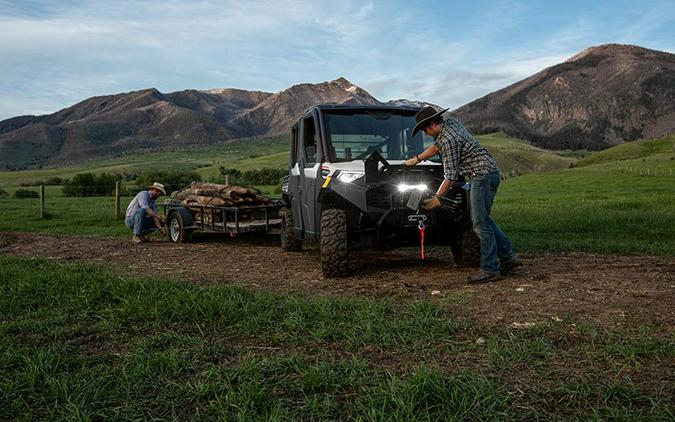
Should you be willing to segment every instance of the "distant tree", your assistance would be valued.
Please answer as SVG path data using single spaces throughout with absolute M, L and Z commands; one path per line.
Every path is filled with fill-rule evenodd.
M 242 180 L 247 184 L 270 185 L 274 185 L 278 184 L 281 180 L 287 173 L 287 171 L 283 169 L 265 168 L 251 170 L 242 172 Z
M 98 175 L 90 173 L 83 173 L 75 175 L 72 180 L 63 180 L 63 196 L 70 196 L 82 197 L 91 196 L 110 196 L 114 195 L 116 181 L 120 180 L 121 176 L 117 174 L 102 173 Z
M 201 180 L 201 176 L 197 173 L 193 171 L 170 170 L 170 171 L 157 170 L 147 171 L 140 174 L 136 181 L 138 190 L 146 187 L 156 182 L 161 183 L 164 185 L 168 192 L 180 189 L 188 185 L 192 182 Z
M 231 176 L 235 178 L 239 178 L 242 176 L 242 172 L 239 170 L 235 168 L 226 168 L 222 166 L 218 168 L 221 175 L 227 175 Z
M 39 196 L 38 192 L 36 191 L 25 189 L 19 189 L 15 191 L 14 196 L 16 198 L 22 199 L 27 198 L 38 198 Z
M 46 185 L 60 185 L 63 183 L 63 179 L 60 177 L 56 176 L 52 176 L 52 177 L 47 178 L 44 183 Z

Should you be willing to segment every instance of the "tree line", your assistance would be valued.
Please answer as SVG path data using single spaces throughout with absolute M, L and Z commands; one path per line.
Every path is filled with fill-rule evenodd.
M 95 174 L 90 172 L 77 174 L 70 179 L 56 176 L 30 184 L 34 186 L 39 184 L 52 185 L 62 185 L 63 195 L 71 197 L 106 196 L 111 196 L 115 194 L 116 181 L 123 181 L 130 182 L 122 185 L 122 195 L 127 196 L 134 195 L 140 190 L 156 182 L 162 183 L 169 192 L 188 186 L 191 182 L 201 180 L 201 176 L 193 171 L 171 170 L 153 170 L 133 174 L 127 173 L 105 173 Z M 223 183 L 227 179 L 230 184 L 251 185 L 278 185 L 283 177 L 287 174 L 286 170 L 267 168 L 243 171 L 233 168 L 220 167 L 220 175 L 215 182 Z M 33 197 L 38 193 L 27 189 L 22 189 L 16 197 Z

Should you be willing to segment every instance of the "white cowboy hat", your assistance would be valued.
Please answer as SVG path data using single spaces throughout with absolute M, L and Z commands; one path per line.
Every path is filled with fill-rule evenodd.
M 159 191 L 164 195 L 166 195 L 166 191 L 163 184 L 156 182 L 151 185 L 147 187 L 150 189 L 155 189 Z

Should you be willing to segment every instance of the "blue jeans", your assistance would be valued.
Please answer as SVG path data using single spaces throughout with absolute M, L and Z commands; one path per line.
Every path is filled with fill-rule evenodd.
M 134 214 L 126 218 L 125 225 L 129 228 L 133 230 L 134 235 L 144 235 L 149 233 L 156 229 L 155 223 L 153 218 L 148 216 L 144 208 L 139 208 Z
M 503 263 L 514 259 L 516 255 L 508 238 L 490 216 L 492 206 L 500 181 L 500 174 L 498 170 L 488 174 L 473 177 L 471 181 L 470 201 L 471 217 L 473 228 L 479 239 L 481 252 L 480 267 L 483 272 L 497 275 L 500 271 L 498 259 Z

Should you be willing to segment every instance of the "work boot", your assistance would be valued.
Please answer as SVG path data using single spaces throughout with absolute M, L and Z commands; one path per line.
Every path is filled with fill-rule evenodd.
M 133 235 L 132 239 L 132 243 L 136 244 L 140 244 L 140 243 L 144 242 L 144 239 L 139 235 Z
M 503 275 L 507 275 L 513 270 L 518 267 L 522 267 L 523 263 L 519 257 L 517 256 L 516 256 L 512 259 L 501 263 L 500 274 Z
M 499 273 L 487 273 L 482 271 L 475 275 L 467 277 L 470 284 L 480 284 L 489 282 L 499 280 L 501 277 Z

